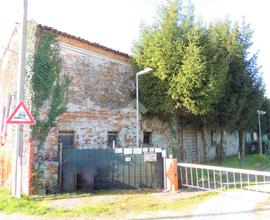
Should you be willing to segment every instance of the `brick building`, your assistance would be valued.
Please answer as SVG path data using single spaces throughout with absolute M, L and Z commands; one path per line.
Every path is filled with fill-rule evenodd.
M 60 165 L 60 158 L 59 143 L 81 149 L 90 148 L 100 148 L 104 149 L 114 147 L 118 148 L 136 147 L 136 116 L 135 101 L 132 97 L 135 87 L 135 76 L 131 68 L 129 55 L 108 48 L 59 31 L 49 27 L 38 25 L 32 21 L 28 25 L 27 50 L 27 71 L 25 89 L 25 102 L 34 115 L 36 111 L 40 112 L 35 120 L 47 121 L 51 97 L 42 102 L 42 106 L 37 110 L 33 105 L 33 88 L 29 82 L 33 77 L 33 56 L 42 42 L 39 35 L 41 30 L 55 35 L 60 48 L 59 53 L 61 60 L 61 70 L 60 77 L 67 76 L 72 80 L 67 89 L 67 100 L 65 112 L 55 117 L 54 126 L 50 127 L 41 149 L 37 150 L 40 140 L 33 137 L 33 128 L 28 125 L 24 126 L 23 173 L 23 192 L 29 194 L 34 192 L 34 178 L 39 178 L 42 183 L 41 187 L 51 191 L 59 191 Z M 182 155 L 182 159 L 189 161 L 200 161 L 204 159 L 201 132 L 199 126 L 183 118 L 180 122 L 176 122 L 172 127 L 168 122 L 155 117 L 150 118 L 142 116 L 141 123 L 141 144 L 145 147 L 166 147 L 170 150 Z M 14 126 L 5 124 L 5 120 L 16 104 L 16 81 L 18 57 L 17 29 L 15 28 L 7 48 L 1 59 L 0 89 L 2 96 L 0 106 L 2 110 L 0 158 L 0 184 L 5 185 L 10 185 L 11 179 L 11 156 L 14 149 Z M 227 156 L 238 152 L 238 132 L 227 134 L 226 150 Z M 217 129 L 209 129 L 210 158 L 215 157 L 216 144 L 219 139 Z M 36 163 L 42 171 L 42 175 L 34 175 L 37 171 Z

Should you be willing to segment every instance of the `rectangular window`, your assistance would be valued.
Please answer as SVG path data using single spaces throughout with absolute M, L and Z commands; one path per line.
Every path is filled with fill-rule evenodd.
M 74 131 L 59 131 L 58 140 L 58 141 L 60 145 L 61 143 L 63 148 L 72 147 L 74 146 L 74 133 L 75 135 Z
M 144 144 L 151 144 L 152 140 L 152 132 L 144 132 L 143 141 Z
M 108 138 L 107 142 L 108 144 L 108 148 L 112 148 L 116 147 L 118 138 L 118 132 L 114 131 L 109 131 L 108 134 Z

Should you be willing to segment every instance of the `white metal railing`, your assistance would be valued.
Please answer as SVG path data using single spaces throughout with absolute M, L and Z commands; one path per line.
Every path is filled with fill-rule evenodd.
M 218 191 L 228 190 L 233 189 L 250 190 L 266 192 L 270 192 L 270 172 L 265 172 L 252 170 L 229 168 L 214 166 L 196 164 L 184 163 L 177 163 L 180 170 L 181 185 L 183 186 L 200 189 Z

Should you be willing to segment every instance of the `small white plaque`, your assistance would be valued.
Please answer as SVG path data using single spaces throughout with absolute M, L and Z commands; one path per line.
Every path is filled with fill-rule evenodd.
M 133 154 L 142 154 L 142 148 L 133 148 Z
M 157 160 L 157 154 L 155 153 L 147 153 L 149 154 L 144 154 L 144 161 L 147 162 L 156 162 Z
M 129 157 L 125 157 L 125 162 L 131 162 L 131 158 Z
M 123 151 L 123 149 L 121 148 L 115 148 L 115 153 L 118 154 L 122 153 Z
M 124 148 L 124 154 L 132 154 L 132 148 Z
M 162 149 L 160 148 L 155 148 L 155 152 L 157 153 L 161 153 L 162 151 Z
M 148 148 L 143 148 L 143 152 L 146 153 L 148 153 Z
M 149 148 L 149 151 L 150 153 L 155 152 L 155 148 Z

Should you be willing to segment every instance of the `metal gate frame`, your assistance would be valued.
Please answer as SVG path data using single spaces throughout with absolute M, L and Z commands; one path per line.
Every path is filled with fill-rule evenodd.
M 233 168 L 229 168 L 214 166 L 196 164 L 184 163 L 177 163 L 180 170 L 181 185 L 187 187 L 206 190 L 217 191 L 221 191 L 235 189 L 248 190 L 264 192 L 270 193 L 270 172 L 267 172 L 251 170 Z
M 59 181 L 62 191 L 74 191 L 77 187 L 76 175 L 80 173 L 79 169 L 83 168 L 85 170 L 91 169 L 95 171 L 94 182 L 94 189 L 124 189 L 147 188 L 158 188 L 162 189 L 164 186 L 164 170 L 162 154 L 157 152 L 157 162 L 144 162 L 144 154 L 125 154 L 123 149 L 122 153 L 116 153 L 116 149 L 84 149 L 70 148 L 64 149 L 60 144 L 59 171 Z M 66 184 L 67 179 L 64 175 L 73 175 L 69 181 L 72 187 L 71 189 L 67 189 Z M 67 170 L 65 159 L 69 159 L 74 165 L 71 169 Z M 71 156 L 73 159 L 66 158 L 65 154 L 72 151 Z

